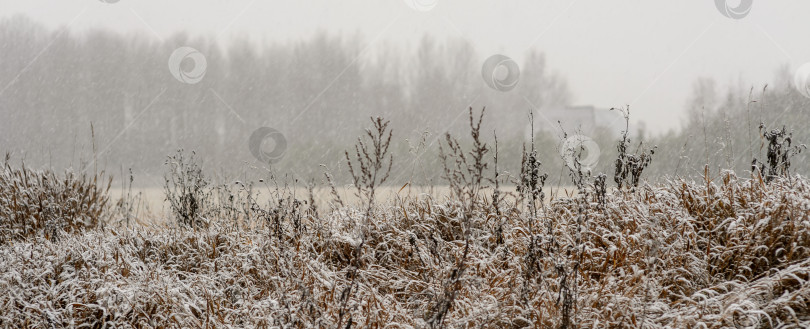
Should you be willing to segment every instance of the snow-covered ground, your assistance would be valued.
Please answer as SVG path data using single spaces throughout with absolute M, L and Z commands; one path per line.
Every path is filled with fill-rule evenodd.
M 168 226 L 108 226 L 48 239 L 41 237 L 3 241 L 0 245 L 0 327 L 248 327 L 345 327 L 349 321 L 356 327 L 420 328 L 440 324 L 447 327 L 559 327 L 566 315 L 576 327 L 669 327 L 673 328 L 810 327 L 810 193 L 807 178 L 777 179 L 769 184 L 724 173 L 715 183 L 677 181 L 609 194 L 605 206 L 589 200 L 559 198 L 541 207 L 536 217 L 522 204 L 504 202 L 495 207 L 490 197 L 467 206 L 455 199 L 417 198 L 388 198 L 377 203 L 368 222 L 361 207 L 299 208 L 270 207 L 249 226 L 229 218 L 214 219 L 208 228 L 194 230 Z

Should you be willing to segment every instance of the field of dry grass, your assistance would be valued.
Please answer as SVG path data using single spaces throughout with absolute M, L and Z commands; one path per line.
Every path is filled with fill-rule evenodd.
M 810 187 L 805 177 L 779 178 L 767 184 L 759 179 L 743 179 L 726 172 L 717 181 L 689 182 L 674 180 L 659 186 L 642 186 L 633 191 L 609 191 L 606 202 L 561 197 L 539 207 L 535 217 L 523 204 L 508 200 L 496 205 L 488 195 L 466 203 L 461 200 L 426 197 L 388 198 L 374 204 L 368 221 L 363 207 L 349 205 L 315 209 L 283 192 L 283 200 L 255 218 L 219 218 L 200 229 L 136 225 L 95 227 L 55 237 L 44 234 L 21 238 L 4 233 L 0 256 L 0 327 L 132 327 L 136 328 L 271 327 L 427 327 L 624 327 L 721 328 L 744 327 L 807 327 L 810 323 Z
M 171 218 L 171 210 L 170 205 L 165 199 L 163 187 L 142 187 L 130 189 L 113 186 L 110 190 L 110 198 L 116 200 L 127 197 L 127 193 L 138 197 L 133 210 L 138 213 L 137 219 L 143 224 L 155 224 L 164 223 Z M 452 196 L 449 186 L 415 186 L 407 185 L 403 186 L 383 186 L 379 188 L 379 194 L 382 200 L 395 199 L 432 198 L 438 201 Z M 312 189 L 317 208 L 328 208 L 332 197 L 332 192 L 330 187 L 317 186 Z M 355 189 L 350 186 L 342 186 L 334 188 L 343 201 L 349 204 L 356 204 L 361 201 L 355 194 Z M 265 186 L 256 197 L 256 202 L 260 204 L 267 204 L 274 193 L 273 188 Z M 554 193 L 562 195 L 576 195 L 576 188 L 571 186 L 550 187 Z M 296 192 L 300 198 L 304 197 L 308 198 L 308 192 L 306 187 L 298 186 Z M 503 190 L 514 191 L 516 186 L 508 185 L 502 187 Z M 492 194 L 493 188 L 484 189 L 485 194 Z M 544 198 L 547 204 L 551 199 L 551 193 Z
M 274 179 L 213 185 L 196 161 L 180 152 L 167 160 L 166 184 L 160 194 L 110 193 L 110 183 L 103 174 L 83 175 L 11 167 L 7 156 L 0 181 L 0 328 L 467 328 L 808 328 L 810 322 L 810 182 L 805 176 L 789 174 L 791 149 L 774 138 L 768 149 L 768 160 L 743 178 L 728 170 L 710 176 L 708 166 L 701 182 L 672 178 L 651 186 L 641 177 L 656 148 L 630 154 L 626 134 L 620 143 L 613 188 L 607 188 L 607 175 L 584 172 L 575 149 L 565 154 L 575 192 L 552 194 L 533 145 L 524 148 L 520 173 L 506 178 L 498 169 L 498 152 L 479 139 L 481 116 L 477 122 L 470 109 L 471 143 L 461 143 L 448 134 L 439 148 L 447 187 L 423 189 L 385 185 L 393 161 L 387 150 L 392 135 L 380 118 L 346 158 L 353 181 L 352 191 L 338 188 L 328 173 L 320 190 L 311 184 L 300 189 Z M 167 202 L 160 214 L 143 210 L 150 198 Z

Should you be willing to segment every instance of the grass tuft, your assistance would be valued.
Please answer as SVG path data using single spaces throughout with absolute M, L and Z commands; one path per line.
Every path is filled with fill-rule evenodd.
M 83 174 L 78 175 L 70 171 L 60 175 L 50 170 L 33 170 L 22 165 L 18 168 L 10 166 L 8 154 L 0 175 L 0 244 L 5 244 L 11 241 L 35 237 L 50 239 L 57 239 L 62 232 L 77 233 L 100 226 L 103 216 L 108 209 L 109 196 L 108 194 L 112 179 L 106 179 L 103 173 L 91 176 Z

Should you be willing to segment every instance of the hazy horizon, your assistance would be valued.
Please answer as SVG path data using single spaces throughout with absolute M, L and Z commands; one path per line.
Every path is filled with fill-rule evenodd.
M 810 3 L 798 1 L 756 2 L 744 19 L 733 19 L 723 16 L 711 1 L 689 1 L 658 3 L 629 0 L 606 2 L 581 0 L 502 3 L 490 1 L 420 1 L 436 7 L 426 11 L 413 10 L 402 0 L 333 2 L 325 0 L 286 2 L 183 0 L 169 4 L 123 1 L 108 3 L 100 1 L 2 1 L 0 5 L 5 9 L 0 18 L 23 14 L 51 28 L 66 26 L 75 31 L 98 29 L 128 33 L 146 34 L 157 40 L 164 40 L 176 32 L 198 36 L 217 36 L 218 41 L 226 44 L 235 39 L 247 39 L 257 45 L 302 40 L 322 31 L 347 37 L 360 37 L 364 57 L 385 45 L 406 46 L 416 44 L 424 34 L 440 39 L 460 37 L 467 39 L 483 54 L 504 54 L 522 63 L 528 48 L 545 52 L 549 68 L 566 79 L 573 96 L 573 104 L 607 108 L 629 104 L 634 110 L 634 121 L 644 121 L 650 131 L 661 133 L 680 126 L 685 119 L 685 106 L 697 78 L 713 78 L 720 88 L 759 89 L 766 84 L 774 84 L 775 71 L 783 65 L 792 71 L 810 60 L 810 44 L 799 40 L 810 22 L 786 18 L 795 13 L 810 12 Z M 729 0 L 729 6 L 736 6 L 740 0 Z
M 608 3 L 584 0 L 497 3 L 493 1 L 391 0 L 373 2 L 310 0 L 286 3 L 250 1 L 179 0 L 168 4 L 115 0 L 0 2 L 0 83 L 0 146 L 14 158 L 36 167 L 116 170 L 123 179 L 123 168 L 132 168 L 135 176 L 152 178 L 164 175 L 166 156 L 179 150 L 196 151 L 202 162 L 228 176 L 243 175 L 253 168 L 271 168 L 303 179 L 322 178 L 325 166 L 336 172 L 336 181 L 348 181 L 344 150 L 350 150 L 373 116 L 390 120 L 394 135 L 391 153 L 397 157 L 391 183 L 435 184 L 443 179 L 439 151 L 446 132 L 458 137 L 469 134 L 468 108 L 476 114 L 485 108 L 483 137 L 493 146 L 496 135 L 500 144 L 499 171 L 519 172 L 523 147 L 533 130 L 539 159 L 548 168 L 572 167 L 574 150 L 587 148 L 587 167 L 595 173 L 613 173 L 621 131 L 628 130 L 633 147 L 661 147 L 649 169 L 650 177 L 673 175 L 700 176 L 706 163 L 717 170 L 750 171 L 752 161 L 764 159 L 765 129 L 781 129 L 796 145 L 810 141 L 810 119 L 810 45 L 799 39 L 810 23 L 796 17 L 810 9 L 810 2 L 765 3 L 743 0 L 689 1 L 663 4 L 626 0 Z M 806 154 L 798 154 L 796 172 L 807 173 Z M 629 130 L 618 111 L 605 111 L 630 106 Z M 532 111 L 536 128 L 531 130 L 526 116 Z

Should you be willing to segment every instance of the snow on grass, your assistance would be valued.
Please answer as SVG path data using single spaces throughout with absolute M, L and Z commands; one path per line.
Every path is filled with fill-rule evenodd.
M 563 301 L 559 297 L 573 263 L 580 262 L 572 323 L 579 327 L 710 327 L 810 327 L 810 193 L 806 177 L 779 178 L 767 184 L 758 179 L 740 179 L 728 172 L 717 181 L 696 183 L 674 179 L 665 184 L 609 194 L 605 208 L 588 199 L 584 206 L 588 220 L 582 224 L 581 246 L 577 246 L 574 231 L 580 199 L 558 199 L 544 205 L 536 219 L 521 204 L 500 204 L 500 216 L 488 200 L 477 200 L 466 215 L 459 200 L 427 198 L 378 202 L 362 249 L 359 236 L 365 210 L 348 207 L 319 213 L 308 211 L 255 213 L 253 225 L 232 225 L 233 218 L 216 219 L 210 227 L 201 230 L 144 226 L 95 228 L 47 238 L 36 234 L 25 237 L 3 235 L 0 251 L 0 327 L 51 327 L 186 328 L 221 327 L 259 328 L 280 327 L 334 327 L 345 302 L 344 325 L 349 318 L 353 327 L 427 328 L 445 291 L 457 292 L 442 327 L 560 327 Z M 453 278 L 463 260 L 466 266 L 455 287 Z M 466 259 L 464 225 L 468 225 L 470 243 Z M 574 248 L 582 248 L 582 259 L 572 259 Z M 529 220 L 539 223 L 529 230 Z

